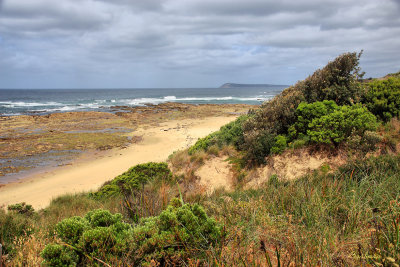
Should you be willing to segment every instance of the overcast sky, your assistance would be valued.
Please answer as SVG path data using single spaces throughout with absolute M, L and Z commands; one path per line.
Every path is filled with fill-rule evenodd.
M 316 69 L 322 67 L 341 53 L 364 50 L 360 65 L 368 77 L 376 77 L 400 70 L 400 0 L 249 0 L 0 0 L 0 88 L 137 88 L 160 87 L 216 87 L 226 82 L 253 83 L 292 84 L 307 77 Z

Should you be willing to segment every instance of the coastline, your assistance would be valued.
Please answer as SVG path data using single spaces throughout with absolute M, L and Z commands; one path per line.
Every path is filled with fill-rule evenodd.
M 125 171 L 134 165 L 151 161 L 159 162 L 165 161 L 170 154 L 177 150 L 186 148 L 193 144 L 197 139 L 217 130 L 225 124 L 235 119 L 237 115 L 223 116 L 210 116 L 202 118 L 197 118 L 177 119 L 159 123 L 159 125 L 150 127 L 145 125 L 140 127 L 135 131 L 135 135 L 143 136 L 140 142 L 132 144 L 125 148 L 116 148 L 106 151 L 101 152 L 97 155 L 93 154 L 93 158 L 75 161 L 70 165 L 58 167 L 47 172 L 35 174 L 24 179 L 6 184 L 0 188 L 0 206 L 5 207 L 10 204 L 25 202 L 32 205 L 36 209 L 44 208 L 49 204 L 52 199 L 63 194 L 84 192 L 96 189 L 104 183 Z

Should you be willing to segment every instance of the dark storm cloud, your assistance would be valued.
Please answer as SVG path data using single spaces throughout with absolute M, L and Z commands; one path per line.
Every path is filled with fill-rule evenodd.
M 0 87 L 16 85 L 15 77 L 30 75 L 35 87 L 39 87 L 42 76 L 58 77 L 46 82 L 56 87 L 61 82 L 70 87 L 92 86 L 97 87 L 131 87 L 216 86 L 233 78 L 244 82 L 289 84 L 304 78 L 342 52 L 364 50 L 362 66 L 370 76 L 383 75 L 388 72 L 398 71 L 400 59 L 397 51 L 400 46 L 400 0 L 365 0 L 361 1 L 335 0 L 316 1 L 308 0 L 289 1 L 251 0 L 107 0 L 4 0 L 0 15 Z

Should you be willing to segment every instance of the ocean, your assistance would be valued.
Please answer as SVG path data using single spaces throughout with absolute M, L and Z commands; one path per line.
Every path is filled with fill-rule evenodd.
M 41 115 L 57 112 L 82 111 L 111 111 L 111 107 L 120 106 L 143 106 L 147 104 L 158 104 L 168 102 L 173 102 L 193 104 L 249 104 L 258 105 L 265 101 L 270 99 L 282 91 L 282 90 L 288 86 L 274 85 L 259 87 L 216 88 L 185 88 L 143 89 L 25 89 L 0 89 L 0 115 L 4 116 L 40 114 Z

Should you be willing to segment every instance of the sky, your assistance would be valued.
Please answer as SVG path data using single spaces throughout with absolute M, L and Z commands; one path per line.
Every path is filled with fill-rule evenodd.
M 282 84 L 289 85 L 305 78 L 342 53 L 364 51 L 359 64 L 368 77 L 378 77 L 400 70 L 400 0 L 213 0 L 0 0 L 0 88 L 144 88 L 217 87 L 226 82 Z

